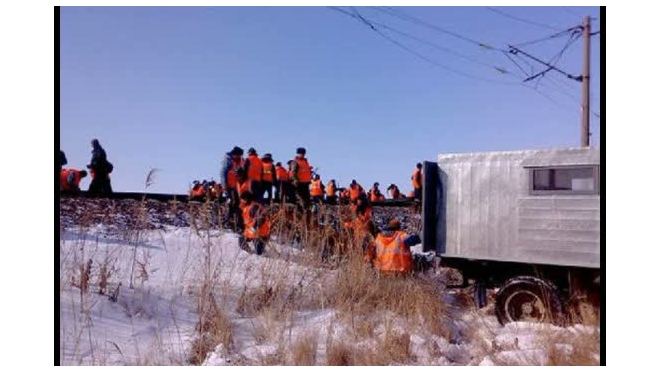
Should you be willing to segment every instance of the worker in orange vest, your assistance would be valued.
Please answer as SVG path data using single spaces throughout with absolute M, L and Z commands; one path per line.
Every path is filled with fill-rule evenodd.
M 371 190 L 369 192 L 369 197 L 371 202 L 375 202 L 382 201 L 386 198 L 382 194 L 379 189 L 379 184 L 377 181 L 373 186 Z
M 331 179 L 329 183 L 328 184 L 326 192 L 326 203 L 330 205 L 336 205 L 338 196 L 337 195 L 337 188 L 336 183 L 334 179 Z
M 263 164 L 256 151 L 254 148 L 248 148 L 248 156 L 245 161 L 244 167 L 247 177 L 251 184 L 251 191 L 256 201 L 263 204 L 263 193 L 262 189 L 263 171 Z
M 239 206 L 240 200 L 237 191 L 237 171 L 244 166 L 245 161 L 242 156 L 244 152 L 242 148 L 235 146 L 231 151 L 226 153 L 222 168 L 220 174 L 220 182 L 225 192 L 224 198 L 229 202 L 228 212 L 223 220 L 224 225 L 229 226 L 230 222 L 234 222 L 235 226 L 239 215 Z
M 313 180 L 310 185 L 310 190 L 311 202 L 316 204 L 323 203 L 324 199 L 325 187 L 320 179 L 320 175 L 316 174 Z
M 395 184 L 391 184 L 387 189 L 388 192 L 391 198 L 394 199 L 402 198 L 403 197 L 400 192 L 398 188 Z
M 246 192 L 251 192 L 256 202 L 256 195 L 252 192 L 253 188 L 254 182 L 250 180 L 246 173 L 244 169 L 237 169 L 237 192 L 239 197 Z
M 409 235 L 405 232 L 401 230 L 400 222 L 393 218 L 389 223 L 385 231 L 378 233 L 373 243 L 369 248 L 365 257 L 365 261 L 373 262 L 373 267 L 383 274 L 390 275 L 407 275 L 413 272 L 413 256 L 410 248 L 415 245 L 421 243 L 421 238 L 416 234 Z
M 305 209 L 309 209 L 311 203 L 310 194 L 310 184 L 312 180 L 312 169 L 306 157 L 306 149 L 300 146 L 296 151 L 296 156 L 291 164 L 291 177 L 292 185 L 296 192 L 298 198 L 297 203 L 299 203 L 299 210 L 303 208 Z
M 289 171 L 283 167 L 281 162 L 277 162 L 275 166 L 276 181 L 275 198 L 278 202 L 283 202 L 287 201 L 287 195 L 291 192 L 289 191 L 290 185 L 290 180 Z
M 261 159 L 263 167 L 262 184 L 262 189 L 265 193 L 264 200 L 265 204 L 271 204 L 273 197 L 273 188 L 276 178 L 276 170 L 273 161 L 271 153 L 266 153 Z
M 350 209 L 353 215 L 352 220 L 344 223 L 344 226 L 348 228 L 355 240 L 356 245 L 360 246 L 365 251 L 368 246 L 367 242 L 369 236 L 373 237 L 375 234 L 375 225 L 372 219 L 372 210 L 367 193 L 361 193 L 351 204 Z
M 362 186 L 354 179 L 353 179 L 348 188 L 350 202 L 354 202 L 358 197 L 361 194 L 365 193 L 365 192 Z
M 423 180 L 422 169 L 422 165 L 421 163 L 417 163 L 415 171 L 413 172 L 412 179 L 412 183 L 414 191 L 414 198 L 421 201 L 422 197 L 422 188 Z
M 239 246 L 246 251 L 250 251 L 249 246 L 249 242 L 254 242 L 257 255 L 262 255 L 265 245 L 268 241 L 270 236 L 270 222 L 268 212 L 264 206 L 257 202 L 251 192 L 247 191 L 241 194 L 241 200 L 242 218 L 244 222 L 244 229 L 243 233 L 239 238 Z
M 193 180 L 193 185 L 190 191 L 190 199 L 193 201 L 203 201 L 205 194 L 204 185 L 197 180 L 195 180 L 194 182 Z
M 87 172 L 85 170 L 69 169 L 62 169 L 60 172 L 60 190 L 67 192 L 81 192 L 79 185 L 82 179 L 87 176 Z

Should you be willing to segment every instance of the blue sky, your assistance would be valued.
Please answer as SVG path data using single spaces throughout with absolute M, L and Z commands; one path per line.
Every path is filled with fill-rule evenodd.
M 365 19 L 392 27 L 479 61 L 474 63 L 383 29 L 384 33 L 425 57 L 459 72 L 515 85 L 504 85 L 465 77 L 420 59 L 386 40 L 362 23 L 324 7 L 190 7 L 150 8 L 146 7 L 86 8 L 61 8 L 60 59 L 60 144 L 72 167 L 84 168 L 91 156 L 90 139 L 99 138 L 115 168 L 111 178 L 115 191 L 141 191 L 150 168 L 161 168 L 149 192 L 185 193 L 192 179 L 218 179 L 222 155 L 235 145 L 272 153 L 275 160 L 285 162 L 294 156 L 296 147 L 306 146 L 311 165 L 319 168 L 324 182 L 334 177 L 343 187 L 354 178 L 367 188 L 377 180 L 383 187 L 394 182 L 407 193 L 416 161 L 433 160 L 441 153 L 578 146 L 580 138 L 580 84 L 552 72 L 537 87 L 555 102 L 520 84 L 522 72 L 500 52 L 489 51 L 455 37 L 408 22 L 367 7 L 355 8 Z M 469 38 L 500 48 L 554 34 L 552 29 L 513 20 L 482 7 L 403 7 L 398 10 Z M 581 23 L 581 15 L 600 16 L 597 7 L 501 7 L 503 12 L 563 30 Z M 600 113 L 600 36 L 592 37 L 592 110 Z M 564 47 L 568 37 L 561 37 L 520 48 L 547 61 Z M 557 66 L 577 76 L 582 70 L 582 42 L 581 38 L 564 53 Z M 591 116 L 592 143 L 599 147 L 600 119 Z M 481 64 L 506 68 L 505 75 Z M 592 22 L 593 31 L 600 29 L 598 20 Z M 534 72 L 542 71 L 535 63 Z

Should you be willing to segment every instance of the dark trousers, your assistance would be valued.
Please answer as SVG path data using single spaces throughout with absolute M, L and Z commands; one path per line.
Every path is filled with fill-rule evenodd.
M 255 201 L 263 204 L 263 190 L 261 182 L 252 180 L 250 185 L 251 191 L 254 196 Z
M 421 201 L 422 197 L 422 189 L 420 188 L 415 188 L 414 191 L 414 198 Z
M 92 178 L 88 191 L 90 194 L 97 195 L 107 195 L 112 194 L 112 189 L 109 175 L 105 174 L 96 174 L 96 176 Z
M 228 210 L 223 222 L 224 225 L 230 228 L 234 228 L 235 231 L 242 232 L 243 230 L 243 226 L 242 213 L 239 206 L 240 204 L 240 200 L 236 189 L 231 188 L 227 190 L 229 201 Z
M 286 193 L 284 188 L 285 182 L 279 181 L 278 180 L 275 184 L 275 198 L 277 202 L 282 202 L 283 198 Z
M 240 235 L 242 236 L 239 236 L 239 245 L 242 249 L 246 251 L 251 252 L 249 248 L 249 242 L 254 242 L 255 247 L 257 256 L 258 255 L 262 255 L 267 238 L 248 239 L 244 235 Z
M 323 196 L 311 196 L 311 203 L 316 204 L 322 204 L 324 203 Z
M 266 195 L 264 198 L 264 202 L 268 204 L 270 204 L 272 200 L 273 196 L 273 183 L 271 182 L 263 181 L 265 182 L 262 182 L 263 193 L 264 191 Z
M 308 209 L 310 206 L 311 202 L 310 193 L 310 188 L 309 190 L 310 183 L 308 183 L 298 182 L 298 184 L 296 188 L 297 202 L 299 204 L 301 204 L 304 209 Z
M 326 204 L 331 205 L 336 205 L 337 203 L 337 196 L 326 196 L 326 201 L 325 199 Z

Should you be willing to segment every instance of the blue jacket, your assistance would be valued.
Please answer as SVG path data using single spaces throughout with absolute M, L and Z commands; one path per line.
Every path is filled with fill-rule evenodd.
M 232 159 L 230 153 L 226 153 L 226 155 L 223 161 L 220 172 L 220 182 L 224 189 L 228 189 L 227 180 L 228 175 L 229 171 L 233 168 Z

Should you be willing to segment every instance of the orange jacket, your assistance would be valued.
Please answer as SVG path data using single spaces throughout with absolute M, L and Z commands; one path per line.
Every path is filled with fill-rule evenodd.
M 355 187 L 351 186 L 350 185 L 348 189 L 349 191 L 349 196 L 351 201 L 353 201 L 358 198 L 359 195 L 363 192 L 365 191 L 363 189 L 358 183 Z
M 244 158 L 237 162 L 232 159 L 232 168 L 228 171 L 227 176 L 227 187 L 230 188 L 235 189 L 237 185 L 237 179 L 236 170 L 244 166 L 245 162 Z
M 336 189 L 334 183 L 329 183 L 326 192 L 327 196 L 333 197 L 334 195 L 335 197 Z
M 390 236 L 383 235 L 382 233 L 377 236 L 375 240 L 375 256 L 374 267 L 382 272 L 395 273 L 408 273 L 412 272 L 413 264 L 412 254 L 409 247 L 403 245 L 407 235 L 404 231 L 396 231 Z
M 402 198 L 400 197 L 402 197 L 398 188 L 396 186 L 388 191 L 392 199 Z
M 192 188 L 190 192 L 191 197 L 203 197 L 204 195 L 204 187 L 200 184 L 195 187 Z
M 419 169 L 415 169 L 415 170 L 413 173 L 412 180 L 412 184 L 414 189 L 418 189 L 422 187 L 421 185 L 423 181 L 422 178 L 421 170 Z
M 274 180 L 274 164 L 271 162 L 263 162 L 263 172 L 262 181 L 267 182 L 271 182 L 271 184 Z
M 60 188 L 64 191 L 68 191 L 79 190 L 79 184 L 82 178 L 79 170 L 71 169 L 62 169 L 60 173 Z M 68 177 L 72 172 L 74 175 L 73 183 L 71 185 L 68 181 Z
M 237 185 L 237 190 L 239 197 L 246 191 L 252 191 L 251 188 L 251 182 L 248 180 L 246 180 L 246 181 L 242 183 L 238 182 Z
M 311 172 L 311 167 L 308 162 L 306 158 L 297 158 L 297 156 L 294 160 L 298 165 L 296 174 L 298 182 L 304 183 L 308 183 L 312 181 Z
M 218 183 L 216 183 L 210 190 L 211 195 L 213 198 L 217 198 L 221 196 L 223 192 L 222 185 Z
M 249 155 L 248 157 L 249 163 L 249 167 L 247 172 L 247 176 L 249 180 L 261 182 L 263 174 L 263 164 L 261 159 L 256 155 Z
M 374 202 L 375 201 L 381 201 L 385 199 L 383 195 L 379 192 L 377 193 L 373 188 L 369 191 L 370 201 Z
M 320 179 L 318 180 L 314 180 L 311 182 L 310 189 L 310 196 L 323 196 L 324 192 L 322 186 L 321 180 Z
M 268 237 L 270 233 L 270 222 L 265 208 L 261 204 L 254 202 L 250 202 L 252 203 L 242 206 L 242 213 L 245 227 L 244 234 L 245 237 L 250 239 L 263 238 Z M 265 222 L 256 229 L 256 222 L 261 217 L 265 217 Z
M 281 181 L 286 182 L 290 180 L 289 172 L 288 170 L 281 166 L 276 166 L 275 168 L 277 181 Z

